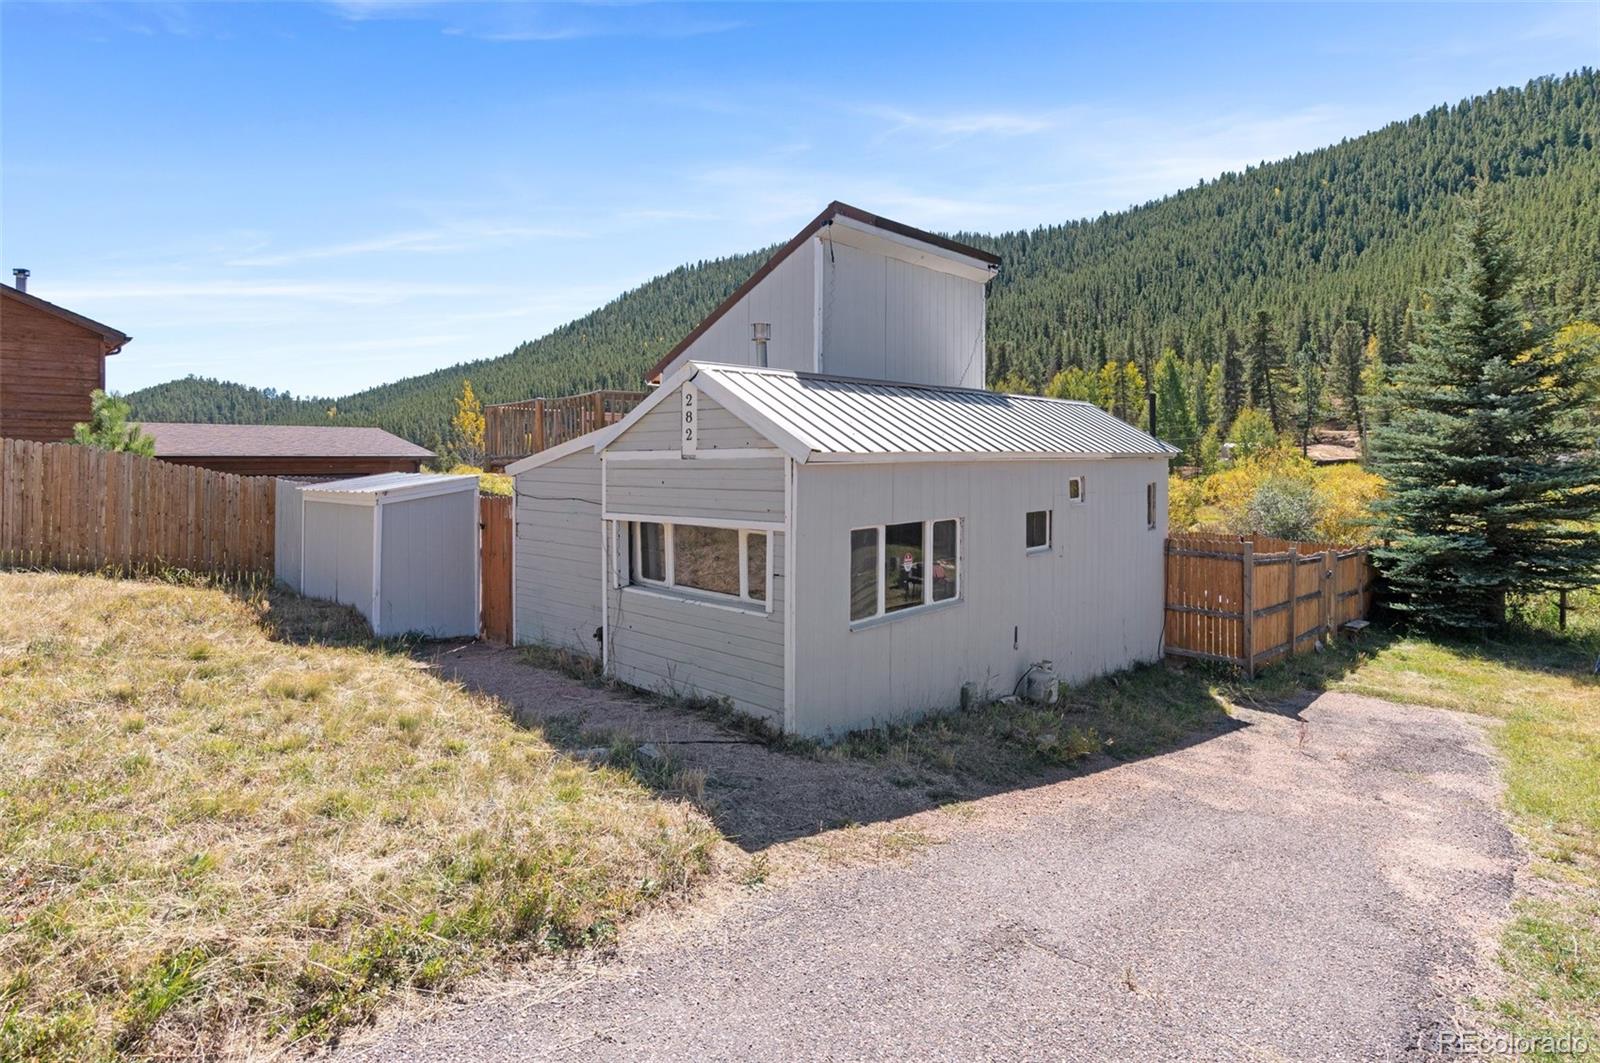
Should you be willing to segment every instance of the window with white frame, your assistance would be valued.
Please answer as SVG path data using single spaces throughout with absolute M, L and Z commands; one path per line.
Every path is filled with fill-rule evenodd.
M 851 622 L 860 621 L 957 599 L 960 593 L 960 522 L 953 518 L 864 527 L 850 531 L 849 593 Z
M 1157 485 L 1154 481 L 1147 484 L 1147 528 L 1153 530 L 1157 528 Z
M 1082 503 L 1085 498 L 1085 486 L 1083 477 L 1069 477 L 1067 487 L 1067 496 L 1070 503 Z
M 1053 510 L 1028 511 L 1025 520 L 1025 546 L 1028 553 L 1046 552 L 1052 545 Z
M 767 602 L 770 576 L 768 533 L 764 531 L 682 524 L 641 521 L 631 523 L 632 583 L 684 590 L 703 595 L 760 603 Z

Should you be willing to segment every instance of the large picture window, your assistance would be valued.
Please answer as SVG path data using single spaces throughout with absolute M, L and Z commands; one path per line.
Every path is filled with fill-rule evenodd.
M 959 596 L 960 526 L 956 518 L 863 527 L 851 530 L 849 586 L 851 622 L 861 621 L 952 600 Z
M 653 522 L 632 523 L 633 552 L 632 583 L 688 590 L 700 594 L 760 603 L 767 601 L 769 573 L 768 532 L 739 529 Z

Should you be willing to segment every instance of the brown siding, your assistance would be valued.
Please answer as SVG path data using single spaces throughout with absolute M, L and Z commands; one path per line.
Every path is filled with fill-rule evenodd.
M 0 436 L 43 441 L 69 440 L 76 422 L 86 421 L 90 413 L 90 392 L 104 385 L 104 342 L 100 335 L 15 299 L 6 299 L 0 306 Z
M 174 464 L 198 466 L 218 471 L 247 476 L 354 476 L 388 472 L 416 472 L 420 470 L 420 460 L 400 458 L 297 457 L 243 456 L 170 456 L 157 454 L 160 460 Z

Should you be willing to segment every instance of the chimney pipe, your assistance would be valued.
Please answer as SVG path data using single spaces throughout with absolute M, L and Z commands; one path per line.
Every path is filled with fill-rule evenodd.
M 1157 396 L 1155 391 L 1152 389 L 1147 391 L 1147 403 L 1148 431 L 1153 437 L 1156 433 L 1157 419 Z
M 771 336 L 771 324 L 764 322 L 754 322 L 752 326 L 752 340 L 756 348 L 756 364 L 763 368 L 768 366 L 768 359 L 767 346 Z
M 12 270 L 14 279 L 14 287 L 20 292 L 26 293 L 28 279 L 31 274 L 30 270 L 23 268 L 17 268 Z

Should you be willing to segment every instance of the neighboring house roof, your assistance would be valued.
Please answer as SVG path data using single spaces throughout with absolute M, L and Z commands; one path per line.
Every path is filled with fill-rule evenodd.
M 998 256 L 940 235 L 915 228 L 871 213 L 835 200 L 804 228 L 777 251 L 741 285 L 652 367 L 645 377 L 647 381 L 656 381 L 667 366 L 722 317 L 783 261 L 836 218 L 844 218 L 956 254 L 968 257 L 997 268 L 1000 263 Z
M 25 292 L 20 291 L 11 285 L 0 284 L 0 296 L 17 301 L 25 305 L 52 315 L 100 335 L 106 348 L 104 355 L 116 354 L 132 337 L 116 329 Z
M 1089 403 L 969 389 L 908 384 L 730 365 L 692 362 L 595 444 L 598 450 L 640 418 L 680 384 L 692 380 L 701 391 L 758 430 L 798 461 L 953 460 L 1071 455 L 1098 457 L 1172 457 L 1180 451 Z
M 433 456 L 432 452 L 381 429 L 372 427 L 216 424 L 200 423 L 141 422 L 142 429 L 154 438 L 157 457 L 305 457 L 426 459 Z

